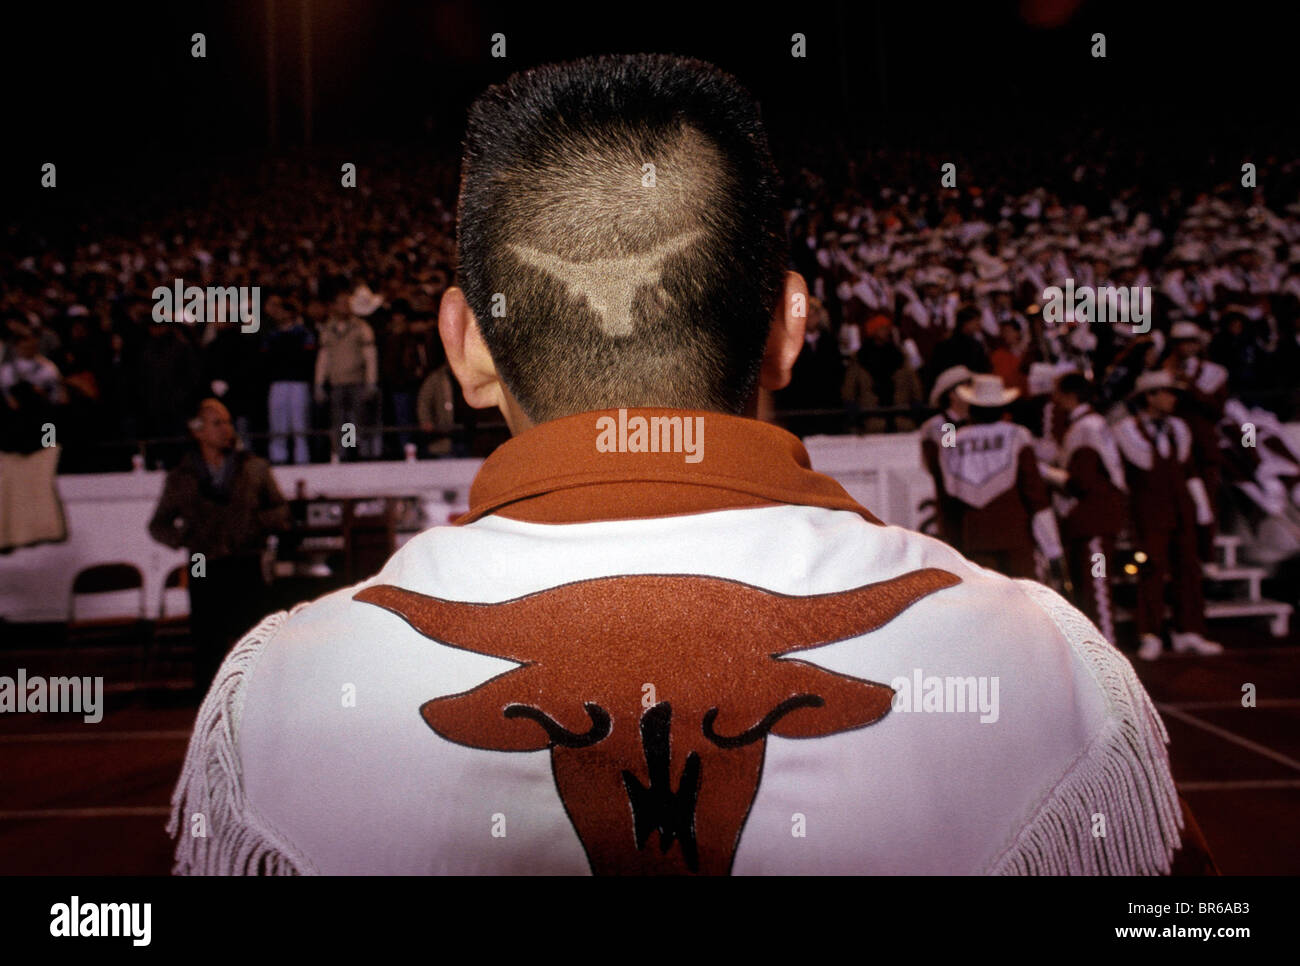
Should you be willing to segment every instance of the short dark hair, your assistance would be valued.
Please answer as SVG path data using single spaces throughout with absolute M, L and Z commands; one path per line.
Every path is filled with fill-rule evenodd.
M 342 275 L 329 275 L 321 280 L 318 287 L 318 299 L 326 304 L 330 305 L 341 296 L 351 294 L 352 287 L 348 279 Z
M 1057 390 L 1061 393 L 1074 396 L 1082 403 L 1092 403 L 1095 393 L 1095 387 L 1091 380 L 1079 372 L 1068 372 L 1060 377 L 1057 383 Z
M 536 422 L 594 409 L 649 405 L 740 412 L 754 388 L 788 258 L 776 173 L 756 103 L 735 79 L 708 63 L 667 54 L 595 57 L 523 71 L 486 91 L 470 106 L 459 201 L 458 246 L 460 281 L 502 378 L 527 415 Z

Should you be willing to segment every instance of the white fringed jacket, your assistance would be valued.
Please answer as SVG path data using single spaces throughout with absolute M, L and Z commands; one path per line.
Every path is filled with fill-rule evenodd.
M 977 567 L 937 540 L 877 521 L 831 479 L 811 471 L 799 440 L 772 425 L 716 413 L 636 410 L 575 415 L 537 426 L 497 449 L 475 478 L 467 517 L 413 538 L 370 580 L 263 620 L 230 653 L 200 712 L 173 804 L 177 873 L 676 873 L 1148 874 L 1168 872 L 1185 823 L 1169 768 L 1166 731 L 1128 661 L 1082 615 L 1049 588 Z

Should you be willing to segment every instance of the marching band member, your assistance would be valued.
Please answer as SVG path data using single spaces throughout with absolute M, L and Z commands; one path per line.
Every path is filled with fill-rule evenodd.
M 1222 365 L 1201 358 L 1208 337 L 1199 326 L 1191 322 L 1176 322 L 1171 329 L 1171 354 L 1165 364 L 1182 389 L 1176 414 L 1187 424 L 1192 436 L 1194 461 L 1213 508 L 1219 494 L 1223 460 L 1218 444 L 1219 436 L 1217 426 L 1223 415 L 1228 396 L 1228 372 Z M 1212 516 L 1209 523 L 1198 528 L 1198 552 L 1203 560 L 1210 560 L 1216 523 Z
M 1044 475 L 1060 489 L 1055 496 L 1076 603 L 1098 626 L 1110 642 L 1115 643 L 1114 616 L 1107 568 L 1113 557 L 1115 539 L 1126 524 L 1128 496 L 1122 461 L 1112 431 L 1104 418 L 1090 406 L 1095 392 L 1093 383 L 1080 373 L 1067 373 L 1060 378 L 1053 397 L 1054 409 L 1065 414 L 1068 420 L 1055 465 L 1045 469 Z
M 1035 455 L 1031 433 L 1022 426 L 1003 419 L 1005 407 L 1020 395 L 1018 390 L 1005 388 L 999 376 L 976 374 L 969 384 L 956 387 L 953 393 L 970 407 L 970 423 L 957 430 L 954 445 L 943 449 L 940 458 L 945 492 L 959 502 L 961 547 L 972 560 L 1012 577 L 1036 577 L 1035 543 L 1049 561 L 1059 560 L 1063 554 L 1059 533 Z
M 1160 635 L 1164 620 L 1164 582 L 1171 577 L 1174 627 L 1173 650 L 1208 655 L 1221 653 L 1222 646 L 1203 637 L 1206 628 L 1202 587 L 1202 574 L 1196 546 L 1196 526 L 1208 526 L 1214 520 L 1206 490 L 1192 459 L 1192 435 L 1187 423 L 1175 416 L 1180 388 L 1174 376 L 1165 370 L 1139 375 L 1133 395 L 1140 400 L 1140 411 L 1120 421 L 1116 428 L 1116 440 L 1124 459 L 1137 545 L 1148 557 L 1139 574 L 1137 624 L 1141 641 L 1137 656 L 1145 660 L 1156 660 L 1164 649 Z
M 974 374 L 965 366 L 958 365 L 947 369 L 938 376 L 929 398 L 930 406 L 941 411 L 921 425 L 920 432 L 923 463 L 934 481 L 937 530 L 941 539 L 960 550 L 960 504 L 945 490 L 940 460 L 940 455 L 945 436 L 950 432 L 955 436 L 956 429 L 966 424 L 969 417 L 969 405 L 953 391 L 959 386 L 967 385 Z

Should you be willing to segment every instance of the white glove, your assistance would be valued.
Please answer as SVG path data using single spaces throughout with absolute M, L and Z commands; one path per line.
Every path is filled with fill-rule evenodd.
M 1067 471 L 1063 469 L 1041 461 L 1038 464 L 1040 473 L 1046 481 L 1055 486 L 1063 489 L 1069 481 L 1069 475 Z
M 1214 514 L 1203 481 L 1199 478 L 1193 478 L 1187 481 L 1187 489 L 1192 498 L 1196 508 L 1196 520 L 1199 526 L 1211 526 L 1214 522 Z
M 1032 520 L 1032 532 L 1038 547 L 1049 561 L 1054 561 L 1059 559 L 1063 556 L 1063 552 L 1056 517 L 1049 507 L 1036 513 Z
M 907 339 L 904 343 L 902 348 L 909 364 L 915 370 L 919 372 L 923 367 L 923 361 L 921 357 L 915 341 L 911 339 Z
M 223 397 L 227 392 L 230 386 L 224 380 L 216 379 L 211 382 L 211 388 L 214 394 L 219 397 Z

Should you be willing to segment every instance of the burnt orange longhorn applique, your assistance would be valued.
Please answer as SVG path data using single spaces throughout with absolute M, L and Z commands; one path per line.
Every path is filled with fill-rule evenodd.
M 790 738 L 816 738 L 869 725 L 889 713 L 893 689 L 781 656 L 874 631 L 932 592 L 958 584 L 960 577 L 930 567 L 848 591 L 803 597 L 777 594 L 737 581 L 690 575 L 627 575 L 570 583 L 497 604 L 451 602 L 389 585 L 366 587 L 354 597 L 396 613 L 422 634 L 446 645 L 523 664 L 465 692 L 428 701 L 419 709 L 426 724 L 448 741 L 479 749 L 518 752 L 549 749 L 558 792 L 595 874 L 729 874 L 741 832 L 758 789 L 768 733 Z

